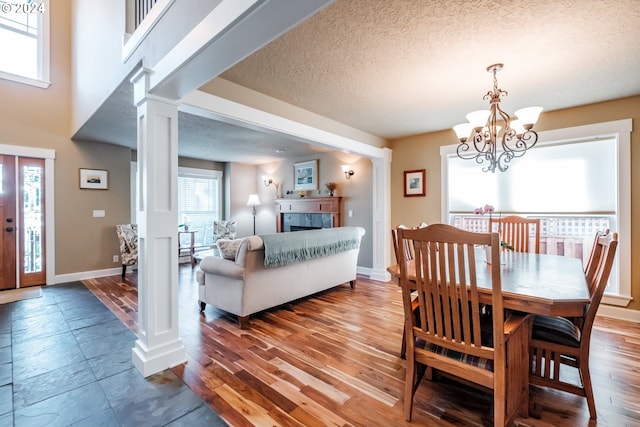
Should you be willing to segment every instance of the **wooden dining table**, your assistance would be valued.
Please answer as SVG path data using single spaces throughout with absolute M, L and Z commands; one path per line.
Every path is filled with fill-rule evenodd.
M 583 316 L 585 305 L 591 302 L 586 280 L 581 260 L 564 256 L 504 251 L 501 255 L 501 285 L 504 308 L 535 314 L 572 317 Z M 490 265 L 485 262 L 485 257 L 478 251 L 476 257 L 476 273 L 481 303 L 491 304 L 491 272 Z M 395 264 L 386 269 L 395 278 L 400 278 L 400 271 L 399 264 Z M 409 278 L 415 277 L 415 265 L 413 259 L 408 264 Z

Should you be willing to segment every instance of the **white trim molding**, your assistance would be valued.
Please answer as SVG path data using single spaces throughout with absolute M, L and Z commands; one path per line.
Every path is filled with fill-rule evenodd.
M 627 305 L 632 298 L 631 291 L 631 133 L 633 125 L 631 118 L 619 120 L 539 132 L 538 146 L 575 143 L 606 138 L 615 138 L 617 149 L 617 164 L 618 168 L 617 185 L 618 190 L 617 209 L 618 226 L 616 231 L 619 236 L 619 241 L 617 257 L 618 293 L 605 295 L 604 300 L 607 304 L 622 305 Z M 440 147 L 442 173 L 442 188 L 447 188 L 447 157 L 456 155 L 457 144 Z M 441 216 L 445 223 L 448 216 L 448 198 L 446 192 L 441 191 L 442 207 Z
M 46 274 L 45 280 L 47 285 L 55 283 L 55 183 L 55 150 L 49 149 L 0 144 L 0 154 L 5 155 L 10 155 L 18 157 L 27 157 L 45 159 L 45 198 L 46 202 L 45 217 L 45 252 Z

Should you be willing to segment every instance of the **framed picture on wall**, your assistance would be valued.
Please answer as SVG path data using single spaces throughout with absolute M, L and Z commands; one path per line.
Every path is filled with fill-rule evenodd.
M 83 169 L 79 169 L 80 189 L 108 189 L 108 170 Z
M 425 168 L 420 170 L 412 170 L 404 171 L 404 196 L 407 197 L 425 196 L 426 194 L 425 190 L 426 186 L 426 172 Z
M 294 163 L 294 190 L 312 190 L 318 188 L 318 159 L 309 161 Z

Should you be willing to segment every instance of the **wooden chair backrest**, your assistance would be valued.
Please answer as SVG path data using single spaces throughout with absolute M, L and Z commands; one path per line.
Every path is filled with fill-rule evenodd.
M 603 250 L 608 240 L 601 238 L 610 234 L 610 230 L 608 229 L 602 231 L 598 231 L 595 236 L 594 241 L 591 252 L 589 258 L 585 267 L 585 275 L 589 286 L 590 294 L 593 294 L 593 289 L 591 288 L 595 274 L 597 270 L 601 259 L 603 255 Z
M 407 240 L 401 241 L 398 236 L 398 230 L 406 228 L 400 226 L 397 228 L 391 230 L 392 236 L 392 240 L 394 247 L 394 251 L 397 263 L 400 263 L 400 259 L 404 259 L 405 262 L 414 259 L 414 251 L 412 242 Z M 404 254 L 402 258 L 401 256 L 399 250 L 399 246 L 401 243 L 404 247 Z
M 589 346 L 591 331 L 597 312 L 609 279 L 618 245 L 618 234 L 614 232 L 603 235 L 597 237 L 597 244 L 601 246 L 601 255 L 597 261 L 597 266 L 592 277 L 591 282 L 588 282 L 591 293 L 591 301 L 585 313 L 581 334 L 581 347 Z
M 405 304 L 405 322 L 411 322 L 411 335 L 407 334 L 407 342 L 413 352 L 413 344 L 417 338 L 441 347 L 487 359 L 493 359 L 496 367 L 504 366 L 504 319 L 500 277 L 499 237 L 497 233 L 480 233 L 470 232 L 445 224 L 434 224 L 421 229 L 398 229 L 399 241 L 411 240 L 414 246 L 415 260 L 415 284 L 410 280 L 405 263 L 400 263 L 400 278 L 404 290 L 412 286 L 417 290 L 419 304 L 420 322 L 417 326 L 410 307 Z M 492 270 L 493 320 L 493 332 L 494 348 L 483 346 L 481 340 L 480 307 L 476 276 L 475 245 L 489 245 L 492 249 L 492 264 L 481 266 Z M 400 257 L 405 257 L 403 245 L 399 245 Z
M 500 234 L 501 240 L 512 246 L 516 252 L 530 252 L 531 227 L 535 232 L 533 252 L 540 253 L 540 219 L 532 219 L 522 217 L 515 215 L 497 218 L 489 218 L 490 230 L 494 231 L 494 224 L 497 224 L 497 230 Z

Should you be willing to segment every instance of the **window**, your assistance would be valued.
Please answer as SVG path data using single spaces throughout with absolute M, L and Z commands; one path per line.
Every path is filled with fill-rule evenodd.
M 0 0 L 0 78 L 45 88 L 49 86 L 49 0 L 27 0 L 20 2 Z
M 222 172 L 213 170 L 179 167 L 178 176 L 178 225 L 188 225 L 190 231 L 195 231 L 194 242 L 195 246 L 211 246 L 213 242 L 213 222 L 221 218 L 222 200 Z M 137 163 L 132 161 L 131 166 L 131 222 L 136 223 L 135 201 L 138 192 Z
M 213 232 L 213 222 L 220 219 L 221 199 L 221 172 L 187 168 L 179 168 L 178 187 L 178 221 L 180 225 L 187 225 L 190 231 L 197 231 L 194 237 L 196 246 L 210 246 L 214 243 Z
M 474 208 L 490 204 L 499 212 L 541 218 L 541 252 L 579 257 L 586 263 L 596 231 L 608 228 L 619 233 L 620 242 L 607 293 L 607 303 L 625 305 L 630 299 L 630 215 L 630 142 L 631 120 L 620 121 L 545 132 L 541 132 L 538 146 L 521 158 L 515 159 L 507 172 L 485 173 L 476 162 L 459 159 L 455 154 L 455 145 L 441 148 L 445 221 L 458 225 L 472 221 Z

